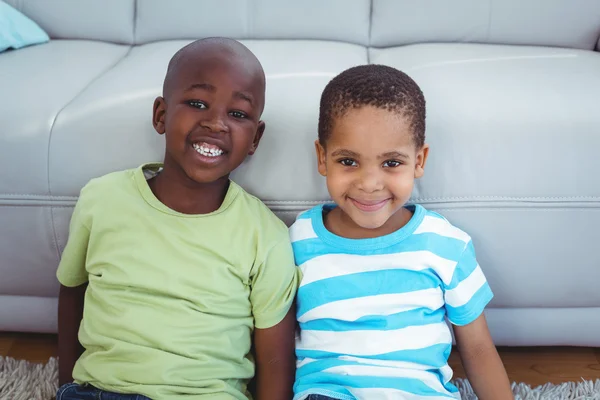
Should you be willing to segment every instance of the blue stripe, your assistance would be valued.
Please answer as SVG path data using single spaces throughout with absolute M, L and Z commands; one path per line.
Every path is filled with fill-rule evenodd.
M 308 311 L 316 307 L 335 301 L 385 294 L 405 293 L 420 290 L 435 288 L 440 286 L 440 280 L 434 272 L 429 270 L 421 271 L 414 271 L 398 269 L 390 269 L 350 274 L 316 281 L 303 286 L 298 290 L 297 299 L 298 306 L 297 317 L 299 318 Z
M 455 269 L 454 274 L 450 283 L 446 289 L 449 290 L 454 288 L 458 286 L 464 279 L 468 278 L 478 265 L 475 254 L 475 250 L 472 242 L 469 242 L 465 248 L 459 259 Z
M 471 298 L 467 303 L 462 306 L 456 308 L 446 304 L 446 310 L 448 318 L 453 324 L 461 326 L 462 325 L 466 325 L 476 320 L 483 312 L 486 306 L 491 300 L 493 298 L 493 294 L 487 281 Z
M 298 382 L 294 383 L 294 392 L 295 394 L 294 399 L 300 395 L 311 394 L 320 394 L 329 397 L 333 396 L 333 393 L 339 394 L 334 398 L 345 399 L 355 399 L 355 396 L 352 395 L 350 391 L 345 388 L 336 385 L 323 383 L 319 384 L 313 384 L 308 387 Z
M 436 310 L 431 310 L 426 308 L 422 308 L 389 315 L 374 315 L 364 316 L 354 321 L 346 321 L 334 319 L 318 319 L 299 324 L 302 330 L 332 331 L 340 332 L 342 331 L 365 330 L 380 330 L 380 331 L 401 329 L 411 326 L 419 326 L 444 322 L 446 311 L 443 307 Z
M 296 354 L 299 361 L 303 360 L 304 358 L 321 359 L 335 358 L 345 356 L 352 356 L 360 358 L 367 359 L 390 361 L 399 361 L 416 363 L 434 368 L 441 368 L 446 365 L 451 351 L 452 343 L 446 343 L 433 345 L 422 349 L 404 350 L 382 354 L 372 355 L 361 355 L 345 354 L 314 350 L 308 350 L 296 349 Z
M 328 373 L 321 372 L 317 372 L 303 379 L 297 386 L 299 391 L 307 390 L 317 384 L 325 383 L 352 388 L 380 388 L 401 390 L 409 393 L 424 396 L 444 396 L 452 398 L 448 393 L 438 392 L 421 381 L 413 378 L 393 377 L 361 376 L 352 376 Z
M 297 265 L 301 265 L 310 260 L 316 257 L 333 254 L 351 254 L 364 256 L 373 255 L 381 255 L 419 251 L 431 251 L 438 256 L 453 261 L 458 261 L 465 247 L 465 243 L 461 240 L 439 235 L 435 233 L 413 234 L 404 240 L 382 248 L 377 248 L 367 251 L 359 247 L 354 249 L 350 248 L 336 248 L 327 244 L 318 238 L 299 240 L 292 243 Z

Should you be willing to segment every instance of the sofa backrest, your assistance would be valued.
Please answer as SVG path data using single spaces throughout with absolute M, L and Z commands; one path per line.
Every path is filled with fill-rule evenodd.
M 94 40 L 126 44 L 132 44 L 134 38 L 135 0 L 41 0 L 5 0 L 37 23 L 53 39 L 73 39 Z
M 135 36 L 136 43 L 144 43 L 161 40 L 180 39 L 193 39 L 209 36 L 225 36 L 240 39 L 314 39 L 340 41 L 364 45 L 368 45 L 371 0 L 312 0 L 292 1 L 270 0 L 218 0 L 218 8 L 216 0 L 179 0 L 175 1 L 153 0 L 138 0 Z
M 313 39 L 339 41 L 375 47 L 386 47 L 428 42 L 469 42 L 526 45 L 554 46 L 585 49 L 600 47 L 600 0 L 325 0 L 282 1 L 278 0 L 91 0 L 5 0 L 34 20 L 54 39 L 86 39 L 128 44 L 142 44 L 159 40 L 192 39 L 208 36 L 226 36 L 238 39 Z
M 600 1 L 596 0 L 431 0 L 424 1 L 404 0 L 373 0 L 370 45 L 374 47 L 386 47 L 428 42 L 470 42 L 500 44 L 552 46 L 586 49 L 594 49 L 600 34 Z

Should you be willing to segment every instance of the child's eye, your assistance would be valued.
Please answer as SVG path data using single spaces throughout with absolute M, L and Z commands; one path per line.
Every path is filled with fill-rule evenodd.
M 356 166 L 357 164 L 354 160 L 350 159 L 343 159 L 339 161 L 342 165 L 350 167 Z
M 200 101 L 194 100 L 186 102 L 191 106 L 199 109 L 203 109 L 207 108 L 206 104 Z
M 385 162 L 384 162 L 383 166 L 386 167 L 391 168 L 395 168 L 401 165 L 401 162 L 394 160 L 389 160 Z
M 233 111 L 229 114 L 235 118 L 243 119 L 247 118 L 247 115 L 245 113 L 238 111 Z

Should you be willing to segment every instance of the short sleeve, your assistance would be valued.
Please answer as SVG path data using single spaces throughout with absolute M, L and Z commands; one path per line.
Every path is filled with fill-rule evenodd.
M 448 320 L 453 324 L 461 326 L 467 325 L 477 319 L 482 313 L 487 305 L 493 297 L 492 291 L 477 261 L 474 248 L 472 241 L 469 240 L 456 265 L 452 280 L 449 285 L 444 286 L 444 295 Z
M 286 234 L 285 238 L 268 251 L 261 263 L 254 268 L 251 278 L 251 292 L 250 296 L 256 329 L 266 329 L 274 326 L 281 322 L 288 312 L 294 300 L 297 291 L 299 280 L 299 273 L 294 261 L 292 249 Z
M 57 273 L 57 278 L 62 285 L 69 287 L 75 287 L 84 284 L 88 281 L 88 276 L 85 265 L 90 234 L 89 223 L 85 207 L 81 196 L 73 212 L 70 223 L 68 240 L 65 248 L 62 254 Z

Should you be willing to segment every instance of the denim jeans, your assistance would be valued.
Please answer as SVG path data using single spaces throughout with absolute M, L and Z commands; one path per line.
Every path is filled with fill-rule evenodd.
M 134 394 L 122 394 L 109 392 L 98 389 L 90 385 L 79 385 L 75 383 L 70 383 L 62 386 L 57 393 L 56 400 L 152 400 L 145 396 Z

